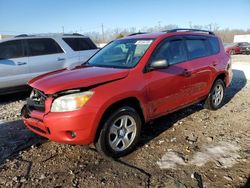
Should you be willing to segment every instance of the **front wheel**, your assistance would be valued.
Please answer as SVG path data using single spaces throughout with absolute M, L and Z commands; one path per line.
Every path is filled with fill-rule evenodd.
M 95 144 L 95 146 L 99 153 L 100 153 L 106 157 L 118 158 L 127 154 L 133 150 L 135 146 L 139 139 L 141 130 L 141 120 L 139 115 L 134 108 L 128 107 L 121 107 L 115 111 L 104 121 L 104 125 Z
M 205 103 L 204 107 L 208 109 L 215 110 L 219 109 L 223 104 L 224 99 L 225 95 L 225 84 L 221 79 L 217 79 L 214 83 L 212 88 L 209 94 L 209 95 L 206 100 Z

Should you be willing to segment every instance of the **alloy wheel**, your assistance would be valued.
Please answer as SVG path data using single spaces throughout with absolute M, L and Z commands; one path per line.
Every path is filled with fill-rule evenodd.
M 124 115 L 117 118 L 112 125 L 109 130 L 109 144 L 111 148 L 115 151 L 122 151 L 128 148 L 133 142 L 135 138 L 137 130 L 136 122 L 134 118 L 132 116 L 128 115 Z

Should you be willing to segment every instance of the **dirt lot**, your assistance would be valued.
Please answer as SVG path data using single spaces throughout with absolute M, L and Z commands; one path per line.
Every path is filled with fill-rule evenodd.
M 116 161 L 105 160 L 96 152 L 93 146 L 70 146 L 49 141 L 35 135 L 25 128 L 20 118 L 20 110 L 28 93 L 17 94 L 9 96 L 0 97 L 0 187 L 166 187 L 170 188 L 203 187 L 209 188 L 214 187 L 250 187 L 250 87 L 250 56 L 236 55 L 233 59 L 234 78 L 230 87 L 227 91 L 226 103 L 219 111 L 209 111 L 204 109 L 198 104 L 156 120 L 152 123 L 145 126 L 140 144 L 136 151 L 129 155 Z

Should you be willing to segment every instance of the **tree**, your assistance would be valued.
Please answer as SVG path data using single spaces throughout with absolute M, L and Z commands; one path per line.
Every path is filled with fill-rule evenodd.
M 123 38 L 125 36 L 121 33 L 117 35 L 116 38 L 116 39 Z

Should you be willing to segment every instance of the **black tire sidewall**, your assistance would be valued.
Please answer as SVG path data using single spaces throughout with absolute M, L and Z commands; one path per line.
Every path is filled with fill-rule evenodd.
M 139 114 L 132 108 L 127 106 L 118 109 L 109 117 L 107 119 L 104 124 L 104 126 L 100 133 L 99 137 L 97 141 L 97 150 L 103 155 L 107 157 L 116 158 L 118 158 L 125 155 L 129 153 L 133 150 L 137 143 L 140 137 L 141 127 L 141 122 L 142 124 Z M 109 145 L 109 131 L 113 122 L 119 117 L 124 115 L 128 115 L 133 117 L 136 123 L 137 131 L 136 130 L 136 135 L 132 144 L 126 149 L 118 152 L 113 150 Z

